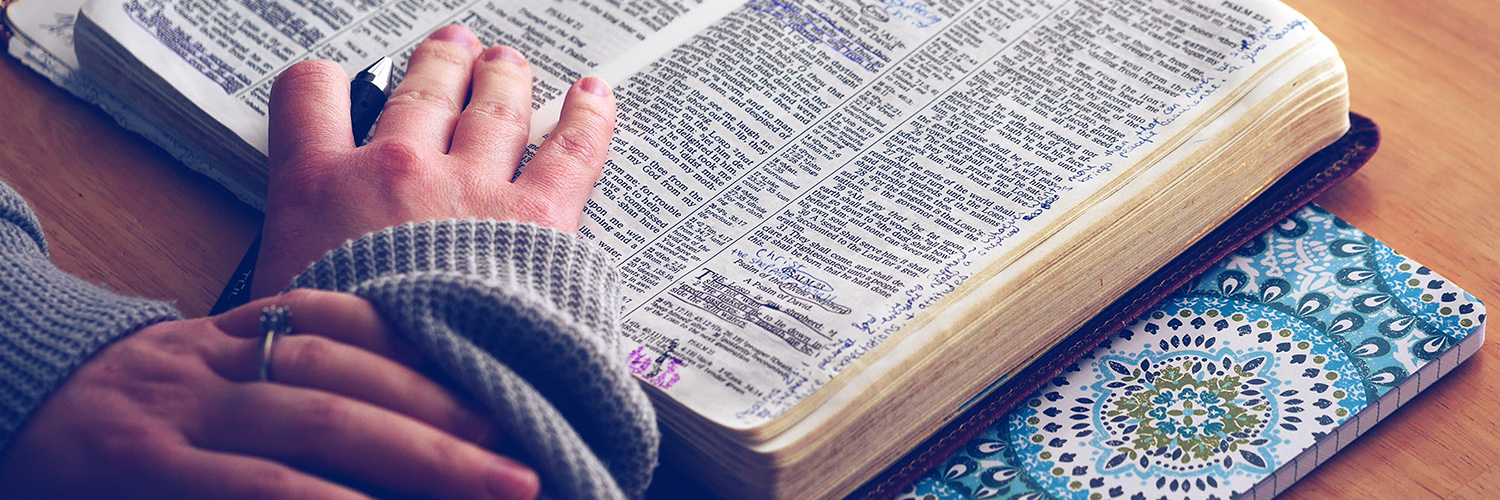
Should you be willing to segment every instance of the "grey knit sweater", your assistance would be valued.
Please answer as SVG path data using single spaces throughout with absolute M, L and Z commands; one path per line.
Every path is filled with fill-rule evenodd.
M 543 496 L 550 498 L 642 498 L 656 463 L 658 435 L 651 406 L 626 369 L 616 332 L 617 280 L 613 267 L 597 252 L 567 234 L 533 225 L 491 221 L 455 220 L 397 226 L 353 240 L 328 254 L 295 279 L 292 286 L 344 291 L 370 299 L 392 325 L 495 417 L 501 431 L 521 442 L 522 458 L 542 476 Z M 24 423 L 77 366 L 106 344 L 146 325 L 180 318 L 180 313 L 166 303 L 116 295 L 61 271 L 50 263 L 40 225 L 19 195 L 0 182 L 0 453 Z

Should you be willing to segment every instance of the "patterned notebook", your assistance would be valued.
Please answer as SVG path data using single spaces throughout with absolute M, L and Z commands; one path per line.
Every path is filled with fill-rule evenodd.
M 1309 205 L 1240 249 L 1083 358 L 901 493 L 901 499 L 1031 498 L 1088 499 L 1271 498 L 1474 353 L 1483 344 L 1485 309 L 1474 297 L 1322 209 Z

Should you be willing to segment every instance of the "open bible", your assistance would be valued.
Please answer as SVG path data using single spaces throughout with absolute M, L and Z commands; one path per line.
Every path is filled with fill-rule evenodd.
M 579 232 L 616 260 L 624 283 L 622 323 L 632 369 L 657 402 L 669 458 L 720 495 L 745 498 L 819 498 L 849 493 L 1211 230 L 1293 166 L 1344 134 L 1349 125 L 1345 72 L 1334 47 L 1301 15 L 1272 0 L 763 0 L 699 2 L 684 0 L 96 0 L 72 6 L 26 0 L 9 7 L 13 53 L 120 118 L 255 205 L 265 194 L 266 104 L 275 74 L 301 59 L 332 58 L 352 73 L 383 54 L 402 61 L 426 34 L 448 23 L 464 24 L 488 43 L 511 45 L 529 57 L 536 70 L 534 140 L 555 124 L 562 92 L 578 77 L 596 74 L 615 84 L 620 110 L 616 138 Z M 76 22 L 67 41 L 47 26 Z

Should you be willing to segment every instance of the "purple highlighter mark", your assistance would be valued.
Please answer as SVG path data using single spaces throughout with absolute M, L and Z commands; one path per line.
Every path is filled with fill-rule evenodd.
M 877 48 L 869 46 L 848 32 L 833 19 L 816 10 L 797 2 L 788 0 L 756 0 L 745 4 L 748 8 L 771 16 L 783 25 L 795 32 L 807 41 L 821 44 L 869 71 L 878 71 L 890 61 L 889 57 Z
M 670 356 L 670 350 L 676 346 L 677 342 L 673 341 L 667 351 L 652 359 L 650 352 L 644 346 L 640 346 L 630 353 L 627 361 L 629 365 L 631 373 L 661 389 L 670 389 L 681 378 L 676 368 L 681 364 L 680 360 Z

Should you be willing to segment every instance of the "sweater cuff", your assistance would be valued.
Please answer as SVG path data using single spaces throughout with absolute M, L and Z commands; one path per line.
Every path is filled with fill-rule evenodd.
M 373 302 L 391 324 L 496 418 L 497 425 L 514 435 L 542 478 L 548 495 L 567 498 L 641 498 L 656 464 L 658 433 L 651 404 L 627 368 L 616 327 L 619 305 L 617 272 L 601 252 L 570 234 L 530 224 L 491 221 L 451 220 L 397 226 L 353 240 L 332 251 L 295 278 L 290 285 L 355 293 Z
M 110 342 L 149 324 L 182 318 L 180 313 L 169 304 L 145 299 L 120 296 L 66 273 L 55 267 L 41 251 L 41 243 L 21 233 L 34 232 L 10 225 L 0 239 L 8 243 L 0 249 L 0 450 L 4 450 L 22 426 L 56 388 L 85 360 Z
M 528 223 L 470 219 L 408 223 L 365 235 L 330 252 L 296 277 L 288 288 L 315 288 L 348 292 L 375 279 L 394 275 L 430 272 L 449 272 L 483 280 L 496 280 L 505 288 L 515 287 L 543 300 L 591 331 L 613 330 L 619 306 L 618 274 L 604 254 L 578 238 L 560 231 Z M 617 340 L 609 338 L 605 341 L 614 344 Z

